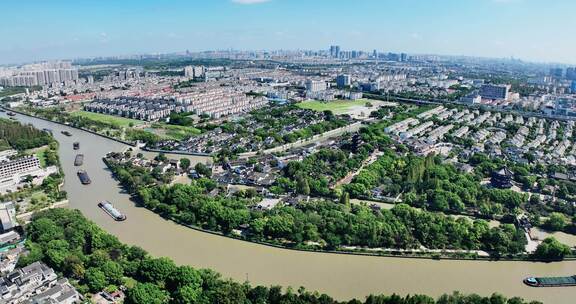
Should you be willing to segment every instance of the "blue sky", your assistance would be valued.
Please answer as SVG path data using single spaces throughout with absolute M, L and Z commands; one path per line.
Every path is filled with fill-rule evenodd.
M 576 1 L 572 0 L 285 0 L 68 0 L 19 0 L 4 1 L 0 7 L 0 63 L 12 63 L 50 59 L 147 53 L 220 49 L 326 49 L 331 44 L 339 44 L 344 49 L 358 49 L 400 52 L 498 57 L 514 57 L 528 60 L 576 63 Z

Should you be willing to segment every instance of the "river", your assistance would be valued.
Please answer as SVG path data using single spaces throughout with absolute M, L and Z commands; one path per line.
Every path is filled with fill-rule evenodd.
M 53 129 L 55 138 L 60 142 L 60 156 L 66 176 L 64 189 L 68 192 L 71 208 L 79 209 L 84 215 L 104 229 L 126 243 L 140 246 L 155 256 L 171 257 L 177 263 L 202 268 L 210 268 L 238 281 L 248 280 L 254 284 L 291 286 L 296 289 L 301 286 L 326 293 L 338 299 L 346 300 L 355 297 L 363 300 L 367 294 L 413 294 L 418 293 L 436 296 L 454 291 L 487 295 L 496 292 L 509 296 L 517 296 L 546 303 L 574 303 L 576 288 L 531 288 L 524 285 L 522 279 L 528 276 L 556 276 L 576 274 L 576 262 L 539 263 L 519 262 L 458 261 L 377 257 L 291 251 L 246 242 L 200 232 L 178 225 L 134 204 L 113 178 L 102 161 L 102 157 L 109 151 L 121 151 L 127 147 L 123 144 L 72 128 L 17 114 L 18 121 L 32 124 L 41 129 L 46 128 Z M 99 200 L 110 200 L 116 207 L 127 215 L 127 221 L 117 223 L 96 206 Z M 77 152 L 85 155 L 83 167 L 91 177 L 93 184 L 86 186 L 81 185 L 76 175 L 77 168 L 72 165 Z M 80 142 L 80 151 L 74 151 L 71 144 L 76 141 Z M 68 138 L 61 134 L 61 130 L 67 130 L 74 135 Z M 190 157 L 192 162 L 207 161 L 201 157 Z M 6 113 L 0 113 L 0 117 L 6 117 Z

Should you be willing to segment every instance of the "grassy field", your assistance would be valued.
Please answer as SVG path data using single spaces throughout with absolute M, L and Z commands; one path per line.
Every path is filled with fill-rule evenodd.
M 371 100 L 365 99 L 360 99 L 358 100 L 337 100 L 325 102 L 323 101 L 305 101 L 297 104 L 297 106 L 303 109 L 308 109 L 321 112 L 324 111 L 329 110 L 336 114 L 341 114 L 345 113 L 349 110 L 354 107 L 361 106 L 365 106 L 367 102 L 371 102 Z
M 110 115 L 103 114 L 84 111 L 80 111 L 71 113 L 72 116 L 77 116 L 84 117 L 89 119 L 106 123 L 111 124 L 117 127 L 124 127 L 135 126 L 140 125 L 144 123 L 143 121 Z
M 179 126 L 175 125 L 171 125 L 163 123 L 156 123 L 151 126 L 155 134 L 160 136 L 176 140 L 181 140 L 200 134 L 201 132 L 200 130 L 193 127 Z
M 0 139 L 0 151 L 8 150 L 12 148 L 11 147 L 8 142 L 4 139 Z
M 46 160 L 45 153 L 48 148 L 49 147 L 45 147 L 45 148 L 40 149 L 36 151 L 35 156 L 39 159 L 40 165 L 42 168 L 46 168 Z

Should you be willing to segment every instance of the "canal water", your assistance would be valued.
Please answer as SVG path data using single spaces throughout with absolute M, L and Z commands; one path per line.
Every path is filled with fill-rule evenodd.
M 486 295 L 496 292 L 509 296 L 518 296 L 531 300 L 539 300 L 545 303 L 574 303 L 576 288 L 531 288 L 523 285 L 522 279 L 528 276 L 559 276 L 576 274 L 576 262 L 540 263 L 516 262 L 457 261 L 376 257 L 291 251 L 254 244 L 200 232 L 180 226 L 134 204 L 111 175 L 102 161 L 102 157 L 109 151 L 122 151 L 126 146 L 111 140 L 72 128 L 17 114 L 16 119 L 24 123 L 31 123 L 40 129 L 47 128 L 52 129 L 55 137 L 60 143 L 60 156 L 66 176 L 64 189 L 68 192 L 71 208 L 79 209 L 84 215 L 110 233 L 116 235 L 122 242 L 140 246 L 155 256 L 171 257 L 175 262 L 201 268 L 211 268 L 230 278 L 240 281 L 248 280 L 254 284 L 291 286 L 296 289 L 302 285 L 309 290 L 317 290 L 342 300 L 353 298 L 363 299 L 367 294 L 424 294 L 435 296 L 456 291 Z M 109 200 L 121 211 L 127 215 L 127 221 L 117 223 L 96 206 L 100 200 Z M 72 166 L 77 152 L 85 155 L 83 168 L 91 176 L 92 184 L 87 186 L 81 185 L 76 175 L 77 167 Z M 208 158 L 190 157 L 192 162 L 207 162 Z M 74 151 L 71 144 L 76 141 L 80 142 L 80 150 Z M 61 134 L 61 130 L 68 130 L 73 136 L 68 137 Z M 6 113 L 0 113 L 0 117 L 6 117 Z

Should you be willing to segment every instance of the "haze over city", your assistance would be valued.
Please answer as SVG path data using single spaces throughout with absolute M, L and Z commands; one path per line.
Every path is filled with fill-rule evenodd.
M 376 50 L 419 54 L 459 55 L 489 57 L 512 57 L 531 61 L 569 63 L 575 63 L 576 41 L 571 36 L 576 25 L 573 13 L 576 9 L 576 2 L 568 0 L 464 0 L 407 1 L 369 0 L 348 1 L 340 0 L 275 0 L 149 1 L 43 1 L 11 1 L 3 4 L 0 22 L 0 64 L 17 63 L 41 60 L 87 57 L 225 49 L 253 50 L 304 49 L 318 50 L 335 43 L 347 49 Z

